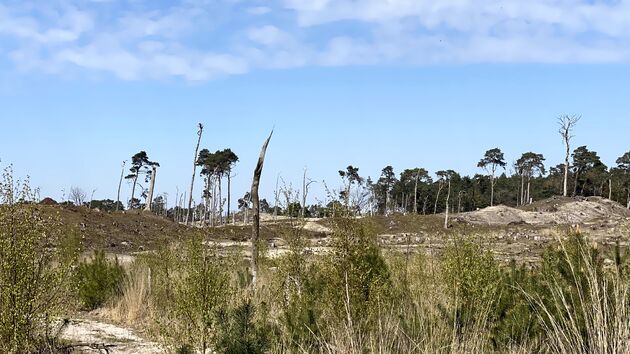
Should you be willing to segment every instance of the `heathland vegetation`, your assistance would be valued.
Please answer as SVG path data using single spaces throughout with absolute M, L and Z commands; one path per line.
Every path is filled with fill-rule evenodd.
M 544 231 L 553 237 L 535 263 L 500 259 L 486 245 L 486 235 L 495 229 L 467 223 L 465 217 L 455 228 L 448 216 L 499 204 L 525 209 L 534 201 L 557 195 L 597 196 L 618 208 L 629 206 L 630 151 L 617 159 L 617 167 L 607 168 L 596 153 L 583 146 L 570 150 L 571 131 L 579 119 L 562 116 L 559 129 L 567 148 L 567 161 L 546 171 L 542 154 L 526 152 L 514 164 L 514 174 L 499 173 L 508 165 L 500 148 L 489 149 L 477 164 L 488 173 L 467 178 L 451 170 L 437 172 L 435 181 L 423 168 L 406 169 L 398 179 L 389 165 L 376 181 L 360 176 L 358 167 L 350 166 L 339 172 L 342 187 L 327 189 L 327 202 L 306 206 L 310 181 L 305 170 L 300 192 L 284 185 L 276 189 L 273 206 L 257 195 L 270 135 L 264 144 L 254 174 L 252 189 L 239 200 L 239 211 L 230 213 L 231 170 L 239 158 L 229 148 L 215 152 L 199 147 L 204 127 L 199 124 L 191 186 L 200 167 L 204 188 L 197 206 L 190 194 L 177 197 L 173 207 L 154 188 L 159 165 L 143 151 L 133 155 L 128 176 L 123 165 L 119 185 L 125 178 L 133 185 L 127 206 L 120 201 L 120 187 L 117 200 L 88 201 L 80 188 L 71 189 L 69 198 L 58 205 L 53 200 L 39 200 L 39 193 L 26 182 L 15 181 L 10 167 L 6 167 L 0 188 L 0 353 L 63 353 L 85 350 L 117 351 L 117 343 L 68 340 L 64 335 L 71 318 L 81 316 L 102 319 L 138 330 L 157 345 L 146 352 L 208 353 L 630 353 L 630 257 L 627 253 L 630 222 L 622 217 L 611 226 L 600 224 L 615 236 L 615 244 L 600 245 L 578 224 L 555 222 Z M 133 221 L 138 235 L 142 226 L 135 217 L 148 219 L 161 240 L 148 249 L 137 247 L 131 255 L 114 252 L 115 237 L 85 233 L 86 225 L 65 215 L 91 209 L 118 217 L 113 223 Z M 401 219 L 440 243 L 440 247 L 415 247 L 422 242 L 407 233 L 401 234 L 401 242 L 389 248 L 381 242 L 383 228 L 393 232 Z M 244 232 L 230 223 L 247 227 L 249 244 L 216 242 L 218 234 Z M 319 217 L 317 226 L 327 230 L 319 242 L 325 244 L 324 251 L 313 251 L 312 217 Z M 227 180 L 227 200 L 223 199 L 223 180 Z M 512 224 L 522 233 L 526 226 Z M 260 220 L 263 212 L 269 221 Z

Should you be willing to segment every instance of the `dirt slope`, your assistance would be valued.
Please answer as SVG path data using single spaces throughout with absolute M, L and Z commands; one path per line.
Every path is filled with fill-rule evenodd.
M 578 198 L 551 198 L 531 205 L 524 208 L 513 208 L 505 206 L 495 206 L 472 212 L 464 213 L 456 217 L 457 221 L 473 224 L 490 225 L 515 225 L 519 224 L 536 225 L 587 224 L 600 221 L 615 222 L 630 220 L 630 211 L 617 203 L 600 197 Z

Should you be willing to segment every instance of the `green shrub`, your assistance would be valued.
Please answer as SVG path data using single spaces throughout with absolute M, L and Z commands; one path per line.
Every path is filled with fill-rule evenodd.
M 78 244 L 74 235 L 64 228 L 57 217 L 49 217 L 44 214 L 34 204 L 27 202 L 33 199 L 34 193 L 30 190 L 28 184 L 13 183 L 12 172 L 10 168 L 5 171 L 0 185 L 0 353 L 13 353 L 48 352 L 53 350 L 56 339 L 49 334 L 56 317 L 65 310 L 70 302 L 72 272 L 76 261 Z M 22 189 L 19 194 L 14 191 Z
M 524 266 L 517 266 L 513 260 L 509 266 L 501 270 L 501 279 L 497 296 L 491 314 L 492 322 L 492 340 L 495 348 L 506 348 L 511 345 L 527 343 L 537 338 L 541 332 L 534 305 L 527 295 L 540 293 L 540 277 L 537 270 L 531 270 Z
M 467 239 L 456 241 L 447 247 L 442 259 L 441 269 L 447 291 L 454 305 L 454 322 L 460 328 L 464 326 L 471 325 L 482 318 L 487 318 L 497 296 L 500 282 L 500 274 L 498 266 L 491 252 L 485 251 L 476 243 Z
M 151 270 L 152 300 L 158 316 L 158 325 L 162 338 L 166 345 L 178 348 L 188 347 L 196 351 L 204 352 L 215 345 L 219 321 L 218 314 L 226 309 L 233 290 L 230 275 L 234 267 L 229 257 L 224 257 L 215 249 L 207 247 L 203 242 L 203 233 L 196 232 L 183 242 L 176 245 L 173 249 L 163 248 L 153 255 L 147 256 L 146 260 Z
M 77 269 L 77 277 L 78 295 L 84 309 L 91 310 L 98 308 L 113 297 L 121 294 L 123 282 L 125 278 L 125 273 L 123 267 L 119 265 L 117 259 L 113 261 L 108 260 L 104 252 L 100 250 L 94 252 L 93 256 L 90 260 L 80 262 Z
M 374 229 L 364 221 L 349 219 L 337 219 L 334 224 L 331 245 L 332 249 L 323 269 L 325 299 L 329 316 L 333 317 L 340 316 L 357 329 L 364 325 L 372 325 L 380 306 L 390 295 L 391 284 L 389 270 L 381 252 Z
M 249 299 L 238 306 L 227 311 L 220 311 L 219 315 L 219 319 L 221 323 L 219 334 L 216 343 L 216 350 L 221 353 L 232 354 L 254 354 L 265 353 L 269 346 L 272 333 L 268 325 L 258 323 L 255 319 L 255 308 Z
M 306 252 L 307 241 L 303 236 L 303 229 L 299 227 L 294 227 L 288 230 L 284 230 L 282 235 L 288 245 L 289 252 L 282 257 L 273 260 L 274 264 L 269 266 L 276 269 L 274 272 L 269 272 L 269 287 L 277 289 L 278 299 L 279 324 L 282 336 L 276 339 L 277 345 L 283 348 L 277 350 L 291 352 L 302 351 L 316 348 L 317 342 L 316 337 L 320 334 L 318 322 L 322 314 L 322 298 L 323 290 L 322 273 L 323 269 L 317 261 L 318 257 L 310 255 Z

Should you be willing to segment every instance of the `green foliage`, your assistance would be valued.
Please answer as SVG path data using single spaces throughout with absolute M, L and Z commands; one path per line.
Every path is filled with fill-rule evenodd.
M 102 250 L 95 251 L 91 259 L 79 263 L 76 274 L 78 289 L 78 296 L 84 309 L 91 310 L 98 308 L 114 297 L 121 294 L 123 282 L 125 278 L 125 272 L 123 267 L 119 264 L 117 259 L 110 261 Z
M 540 281 L 537 273 L 524 266 L 517 266 L 513 260 L 509 266 L 501 270 L 501 281 L 499 285 L 500 289 L 493 307 L 491 317 L 493 322 L 492 327 L 492 337 L 493 345 L 497 348 L 502 348 L 514 344 L 521 344 L 526 343 L 534 338 L 541 333 L 541 329 L 538 323 L 534 306 L 528 297 L 528 294 L 535 294 L 540 292 Z
M 250 300 L 246 300 L 235 308 L 220 312 L 218 316 L 221 324 L 217 340 L 216 348 L 220 353 L 233 354 L 254 354 L 265 353 L 270 344 L 270 338 L 273 333 L 270 330 L 269 326 L 264 323 L 261 324 L 255 320 L 255 308 Z
M 359 323 L 372 320 L 379 306 L 380 301 L 387 298 L 391 284 L 389 270 L 380 250 L 374 230 L 364 222 L 353 219 L 337 219 L 334 225 L 331 246 L 332 250 L 324 270 L 326 281 L 325 294 L 333 307 L 329 309 L 333 316 L 341 316 L 349 322 Z
M 7 168 L 0 186 L 0 254 L 0 353 L 24 353 L 49 351 L 55 339 L 47 335 L 54 319 L 58 315 L 68 306 L 72 288 L 70 282 L 78 248 L 75 237 L 64 228 L 57 218 L 44 216 L 32 202 L 35 194 L 29 187 L 28 182 L 23 184 L 14 182 L 11 169 Z
M 491 252 L 485 251 L 476 243 L 467 239 L 457 240 L 446 249 L 442 259 L 441 269 L 448 292 L 455 304 L 455 321 L 459 327 L 471 324 L 493 307 L 493 302 L 496 297 L 500 276 L 499 268 Z
M 97 208 L 102 211 L 112 212 L 117 210 L 121 210 L 124 209 L 123 203 L 121 202 L 116 202 L 110 199 L 105 199 L 101 200 L 92 200 L 90 203 L 91 208 Z
M 147 261 L 152 271 L 152 286 L 154 293 L 154 301 L 159 313 L 162 335 L 170 342 L 180 347 L 188 345 L 195 349 L 203 352 L 216 343 L 216 334 L 220 321 L 217 314 L 226 308 L 232 290 L 229 270 L 233 268 L 229 260 L 224 257 L 219 256 L 216 250 L 206 247 L 203 242 L 203 234 L 197 233 L 192 236 L 174 249 L 163 248 L 155 255 L 148 257 Z

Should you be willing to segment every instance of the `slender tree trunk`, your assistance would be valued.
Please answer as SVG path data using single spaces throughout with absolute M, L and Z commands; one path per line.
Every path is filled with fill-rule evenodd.
M 577 196 L 577 190 L 578 184 L 579 172 L 580 171 L 576 170 L 574 184 L 573 197 Z
M 449 177 L 448 184 L 448 190 L 446 200 L 446 208 L 444 225 L 444 229 L 448 229 L 449 209 L 449 203 L 451 191 L 451 182 Z
M 307 170 L 305 167 L 303 175 L 302 201 L 301 216 L 302 220 L 304 220 L 305 216 L 306 203 L 307 195 L 307 184 L 306 180 Z
M 423 206 L 423 215 L 426 215 L 426 211 L 428 199 L 429 196 L 427 194 L 424 199 Z
M 418 174 L 417 172 L 415 180 L 414 193 L 414 214 L 418 214 L 417 198 L 418 190 L 419 172 Z
M 219 224 L 223 224 L 223 209 L 222 190 L 222 176 L 220 175 L 218 175 L 218 193 L 219 199 L 218 197 L 219 207 Z
M 215 178 L 217 178 L 213 175 L 212 174 L 211 181 L 211 202 L 210 223 L 213 228 L 215 226 L 216 210 L 217 203 L 216 199 L 217 190 Z
M 521 206 L 525 204 L 524 202 L 525 200 L 525 181 L 524 174 L 521 174 L 521 187 L 520 200 L 520 204 Z
M 188 207 L 186 213 L 186 219 L 185 224 L 188 225 L 189 213 L 191 209 L 193 196 L 194 183 L 196 172 L 198 152 L 201 139 L 203 130 L 203 126 L 200 122 L 198 125 L 198 133 L 197 131 L 198 139 L 194 153 L 193 164 L 193 169 L 189 193 Z
M 177 223 L 179 219 L 178 220 L 179 200 L 179 189 L 180 188 L 176 187 L 175 206 L 174 205 L 173 216 L 173 221 Z
M 151 211 L 153 198 L 157 168 L 156 166 L 152 166 L 151 180 L 148 194 L 147 203 L 146 203 L 144 211 Z
M 569 138 L 568 136 L 563 140 L 565 140 L 566 152 L 565 158 L 564 175 L 563 194 L 564 198 L 568 196 L 568 182 L 569 168 L 570 146 L 569 142 Z
M 210 201 L 210 176 L 206 176 L 205 181 L 204 194 L 204 198 L 205 202 L 204 204 L 204 208 L 203 225 L 207 225 L 209 210 L 210 212 L 210 205 L 209 207 Z
M 189 210 L 190 208 L 186 210 L 186 212 L 183 211 L 184 207 L 184 205 L 186 198 L 186 192 L 184 192 L 182 196 L 181 203 L 180 201 L 181 205 L 182 213 L 180 213 L 181 221 L 187 224 L 188 222 Z M 186 218 L 185 220 L 183 219 Z
M 120 201 L 120 195 L 122 182 L 123 180 L 124 172 L 126 161 L 123 161 L 122 166 L 121 173 L 119 181 L 118 189 L 117 194 L 116 211 L 120 210 L 119 209 Z
M 492 207 L 494 204 L 494 191 L 495 179 L 494 175 L 495 174 L 491 175 L 491 201 L 490 206 Z
M 228 224 L 230 223 L 230 219 L 231 193 L 231 171 L 228 171 L 227 180 L 228 185 L 227 186 L 227 212 L 226 223 Z
M 273 130 L 262 146 L 258 162 L 254 171 L 253 181 L 252 179 L 251 197 L 253 209 L 253 217 L 252 230 L 251 249 L 252 257 L 251 261 L 252 273 L 252 287 L 255 292 L 257 287 L 258 267 L 258 259 L 259 253 L 258 244 L 260 233 L 260 204 L 258 191 L 265 158 L 267 148 L 273 134 Z
M 437 209 L 439 198 L 439 196 L 443 187 L 442 183 L 440 181 L 438 191 L 436 197 L 436 199 L 434 209 L 434 214 L 437 214 Z
M 529 178 L 528 177 L 527 186 L 527 190 L 526 195 L 527 197 L 526 202 L 527 204 L 531 204 L 531 197 L 530 193 L 531 189 L 531 182 Z
M 611 200 L 612 200 L 612 180 L 610 177 L 608 180 L 609 190 L 609 194 L 608 199 Z
M 279 174 L 277 175 L 274 197 L 275 197 L 274 208 L 274 220 L 276 220 L 278 215 L 278 211 L 279 195 L 279 190 L 278 188 L 280 176 Z
M 138 176 L 138 172 L 136 172 L 136 174 L 134 177 L 134 182 L 133 182 L 131 198 L 130 203 L 130 209 L 132 209 L 133 205 L 134 198 L 135 194 L 135 190 L 137 182 Z

